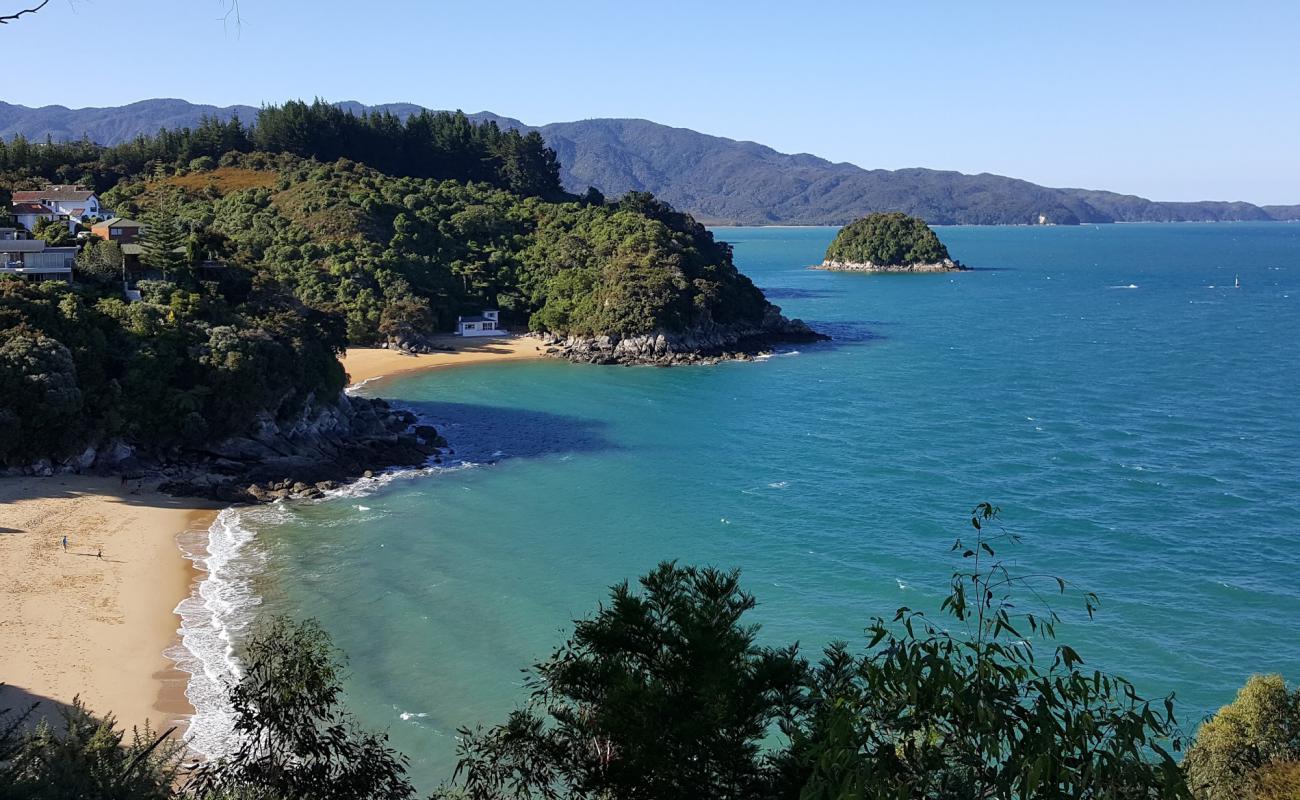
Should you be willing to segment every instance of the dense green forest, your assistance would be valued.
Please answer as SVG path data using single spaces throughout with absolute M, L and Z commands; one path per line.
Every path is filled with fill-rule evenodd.
M 21 401 L 5 405 L 0 433 L 0 465 L 16 466 L 41 458 L 66 460 L 90 446 L 118 439 L 152 448 L 194 446 L 238 433 L 260 414 L 286 418 L 308 403 L 331 403 L 345 380 L 334 356 L 344 345 L 395 342 L 417 347 L 429 334 L 451 331 L 458 316 L 498 306 L 507 327 L 581 338 L 728 329 L 755 331 L 776 311 L 734 265 L 730 248 L 693 219 L 641 192 L 610 202 L 594 190 L 578 198 L 560 189 L 557 159 L 538 136 L 471 122 L 462 113 L 356 114 L 319 101 L 264 108 L 253 125 L 214 119 L 107 148 L 88 143 L 0 142 L 0 186 L 19 188 L 54 181 L 94 186 L 109 209 L 147 224 L 139 264 L 130 264 L 118 244 L 89 239 L 76 259 L 77 285 L 30 286 L 0 277 L 0 388 Z M 140 284 L 142 302 L 124 302 L 122 280 Z M 38 230 L 51 239 L 68 236 L 61 224 Z
M 730 249 L 693 220 L 645 195 L 632 194 L 613 204 L 598 196 L 558 203 L 518 194 L 492 184 L 392 176 L 351 160 L 323 163 L 288 155 L 254 154 L 227 154 L 216 169 L 183 170 L 172 176 L 123 182 L 104 196 L 112 208 L 147 219 L 167 216 L 206 234 L 208 249 L 240 268 L 274 276 L 311 307 L 344 316 L 349 341 L 368 344 L 390 337 L 451 330 L 458 315 L 498 306 L 510 327 L 577 335 L 635 334 L 761 319 L 768 305 L 757 288 L 733 266 Z
M 825 256 L 827 262 L 870 264 L 877 266 L 905 266 L 917 264 L 932 264 L 951 260 L 947 248 L 924 221 L 898 212 L 870 214 L 842 228 L 827 249 Z
M 37 188 L 43 183 L 81 184 L 103 193 L 121 181 L 205 159 L 215 160 L 230 152 L 286 153 L 327 162 L 345 158 L 366 163 L 390 175 L 489 183 L 523 196 L 562 198 L 557 159 L 538 134 L 499 129 L 494 123 L 474 124 L 462 113 L 424 112 L 400 120 L 390 113 L 354 114 L 318 100 L 310 104 L 298 101 L 262 108 L 253 127 L 246 127 L 237 116 L 227 121 L 204 117 L 194 128 L 164 129 L 106 148 L 85 139 L 69 142 L 32 142 L 19 135 L 0 143 L 0 184 Z
M 309 309 L 275 286 L 233 275 L 228 282 L 193 290 L 162 282 L 144 283 L 142 302 L 126 303 L 119 294 L 93 285 L 75 287 L 59 282 L 36 284 L 0 279 L 0 397 L 0 464 L 24 464 L 38 459 L 74 456 L 91 444 L 120 439 L 153 449 L 194 446 L 241 432 L 261 413 L 281 418 L 297 413 L 309 399 L 335 397 L 346 379 L 337 356 L 345 341 L 338 318 Z
M 955 543 L 960 556 L 947 597 L 934 617 L 908 607 L 869 622 L 863 642 L 838 642 L 809 657 L 797 645 L 765 646 L 750 619 L 758 600 L 742 588 L 739 572 L 662 563 L 633 585 L 619 582 L 594 614 L 576 622 L 568 640 L 528 673 L 529 697 L 501 723 L 459 730 L 459 767 L 434 794 L 435 800 L 684 800 L 1064 800 L 1294 800 L 1300 787 L 1300 694 L 1277 676 L 1253 676 L 1234 702 L 1192 734 L 1177 721 L 1173 697 L 1145 698 L 1124 678 L 1086 667 L 1083 656 L 1057 638 L 1063 622 L 1050 603 L 1078 604 L 1091 617 L 1100 601 L 1054 577 L 1019 573 L 1001 549 L 1016 540 L 999 526 L 997 509 L 984 503 L 971 513 L 972 532 Z M 81 797 L 114 800 L 397 800 L 417 794 L 406 775 L 407 757 L 391 749 L 384 734 L 361 729 L 342 703 L 343 660 L 318 624 L 278 617 L 262 620 L 241 645 L 242 677 L 228 689 L 237 735 L 225 756 L 202 762 L 187 761 L 181 749 L 147 730 L 128 737 L 78 704 L 63 710 L 63 728 L 23 726 L 26 709 L 0 710 L 0 799 Z

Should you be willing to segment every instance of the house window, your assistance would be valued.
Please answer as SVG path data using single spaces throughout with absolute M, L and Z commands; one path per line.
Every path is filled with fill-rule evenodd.
M 120 236 L 122 232 L 120 228 L 110 228 L 110 236 Z

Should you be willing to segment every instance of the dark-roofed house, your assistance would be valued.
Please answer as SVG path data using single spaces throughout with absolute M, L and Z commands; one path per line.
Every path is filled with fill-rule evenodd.
M 0 228 L 0 274 L 14 275 L 37 281 L 53 279 L 71 281 L 73 265 L 77 250 L 76 246 L 48 248 L 44 240 L 21 238 L 14 228 Z

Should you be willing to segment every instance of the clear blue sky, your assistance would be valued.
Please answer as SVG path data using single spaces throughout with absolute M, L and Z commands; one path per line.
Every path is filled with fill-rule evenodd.
M 220 0 L 53 0 L 40 15 L 0 28 L 0 46 L 10 77 L 0 99 L 27 105 L 104 106 L 154 97 L 173 97 L 221 105 L 319 97 L 493 111 L 534 124 L 594 117 L 638 117 L 875 168 L 925 167 L 1005 174 L 1055 186 L 1103 188 L 1170 200 L 1239 199 L 1262 203 L 1300 203 L 1300 3 L 1288 2 L 894 2 L 667 2 L 517 2 L 502 0 L 241 1 L 242 31 L 222 26 Z M 0 10 L 18 6 L 22 0 L 0 0 Z

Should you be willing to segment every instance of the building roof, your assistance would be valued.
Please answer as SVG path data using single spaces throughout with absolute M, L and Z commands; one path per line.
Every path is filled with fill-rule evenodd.
M 129 243 L 120 245 L 122 251 L 124 255 L 134 255 L 138 256 L 142 254 L 143 250 L 143 246 L 139 244 L 131 244 Z
M 40 190 L 28 191 L 16 191 L 12 192 L 14 202 L 39 202 L 43 201 L 66 202 L 84 202 L 96 196 L 92 190 L 86 190 L 76 185 L 51 185 Z
M 54 214 L 53 210 L 38 202 L 32 202 L 24 201 L 22 202 L 14 201 L 11 208 L 11 213 L 16 214 Z M 14 193 L 15 196 L 19 193 Z
M 144 228 L 143 224 L 126 218 L 118 217 L 114 217 L 107 220 L 96 223 L 92 226 L 92 230 L 103 227 L 136 228 Z
M 476 315 L 474 316 L 462 316 L 458 318 L 458 322 L 464 323 L 467 322 L 479 322 L 496 321 L 481 315 Z
M 46 249 L 46 245 L 45 241 L 36 239 L 27 239 L 25 240 L 6 240 L 0 241 L 0 252 L 11 253 L 33 253 L 42 252 Z

